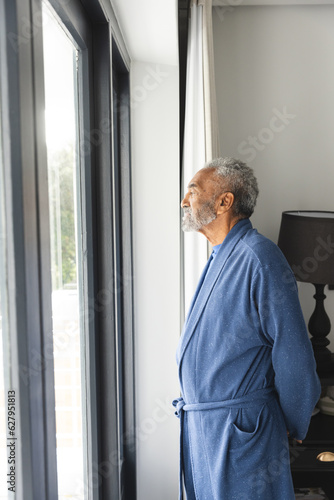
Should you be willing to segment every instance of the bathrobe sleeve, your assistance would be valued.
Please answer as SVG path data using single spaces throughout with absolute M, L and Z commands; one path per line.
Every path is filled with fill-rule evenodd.
M 252 294 L 255 304 L 260 334 L 265 341 L 272 349 L 272 363 L 275 375 L 275 384 L 286 425 L 291 437 L 300 440 L 305 438 L 308 428 L 312 411 L 320 396 L 321 389 L 319 379 L 316 373 L 316 365 L 311 344 L 301 310 L 295 278 L 288 264 L 282 259 L 277 259 L 276 264 L 260 265 L 253 278 L 252 285 Z

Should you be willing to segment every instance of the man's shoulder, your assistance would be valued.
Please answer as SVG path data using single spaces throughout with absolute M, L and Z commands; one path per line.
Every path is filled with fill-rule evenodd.
M 247 254 L 248 258 L 251 258 L 257 261 L 260 266 L 275 266 L 277 265 L 287 267 L 287 261 L 279 248 L 273 241 L 261 234 L 255 229 L 251 228 L 246 232 L 244 236 L 240 241 L 240 243 Z

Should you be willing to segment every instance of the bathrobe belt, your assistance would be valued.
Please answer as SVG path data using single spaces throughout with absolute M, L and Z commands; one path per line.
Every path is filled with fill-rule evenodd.
M 210 402 L 190 403 L 186 403 L 182 397 L 175 399 L 172 404 L 176 409 L 175 414 L 180 420 L 180 455 L 179 478 L 179 500 L 183 499 L 182 477 L 183 475 L 183 458 L 182 454 L 183 436 L 184 414 L 185 411 L 194 411 L 211 410 L 221 408 L 236 408 L 240 409 L 253 407 L 267 402 L 274 397 L 276 393 L 275 388 L 271 386 L 251 392 L 240 397 L 228 400 Z

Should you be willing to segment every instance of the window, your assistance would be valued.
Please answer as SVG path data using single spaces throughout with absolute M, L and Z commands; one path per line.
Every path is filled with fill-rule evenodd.
M 79 144 L 78 69 L 80 52 L 52 10 L 44 3 L 43 14 L 44 24 L 48 28 L 43 30 L 44 65 L 45 85 L 45 112 L 49 202 L 52 291 L 52 318 L 56 414 L 57 468 L 59 499 L 86 499 L 85 486 L 87 455 L 85 419 L 86 411 L 86 398 L 85 354 L 84 347 L 86 335 L 80 315 L 85 313 L 83 295 L 87 292 L 83 283 L 82 258 L 82 242 L 80 236 L 86 230 L 82 227 L 80 187 L 80 157 Z
M 135 449 L 132 289 L 131 187 L 130 162 L 129 76 L 127 55 L 109 2 L 104 3 L 109 22 L 98 0 L 12 0 L 0 0 L 0 71 L 2 114 L 5 118 L 3 138 L 3 164 L 0 156 L 0 191 L 4 180 L 5 188 L 0 195 L 0 283 L 3 347 L 2 357 L 6 360 L 5 382 L 15 389 L 17 396 L 17 425 L 18 447 L 25 452 L 17 455 L 16 498 L 52 500 L 58 499 L 97 500 L 104 498 L 136 500 Z M 0 463 L 4 433 L 3 380 L 1 376 Z

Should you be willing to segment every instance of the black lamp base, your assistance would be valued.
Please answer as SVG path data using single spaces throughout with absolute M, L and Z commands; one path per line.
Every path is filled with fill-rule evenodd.
M 334 360 L 331 352 L 327 347 L 330 343 L 327 337 L 330 332 L 331 328 L 330 320 L 324 308 L 324 300 L 326 296 L 324 293 L 325 284 L 314 284 L 316 291 L 314 296 L 316 303 L 314 311 L 310 318 L 308 326 L 311 337 L 312 335 L 311 341 L 313 346 L 315 359 L 317 364 L 317 368 L 318 372 L 327 372 L 334 371 Z
M 333 353 L 330 352 L 328 348 L 325 352 L 317 350 L 314 350 L 314 354 L 317 366 L 317 372 L 320 373 L 328 373 L 333 372 L 334 374 L 334 357 Z
M 334 354 L 332 353 L 331 361 L 327 366 L 331 367 L 331 369 L 325 370 L 321 370 L 317 369 L 317 372 L 320 378 L 321 378 L 321 382 L 322 386 L 326 387 L 327 386 L 334 386 Z

